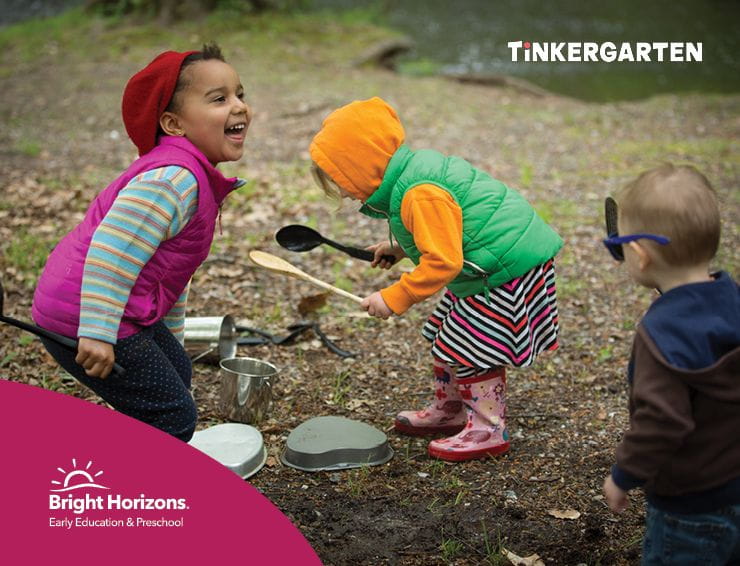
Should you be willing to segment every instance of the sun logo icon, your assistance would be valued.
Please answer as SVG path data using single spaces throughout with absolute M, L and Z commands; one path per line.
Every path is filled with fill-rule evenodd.
M 79 469 L 77 465 L 76 459 L 72 458 L 73 469 L 68 472 L 60 467 L 56 469 L 64 475 L 63 481 L 53 480 L 50 483 L 62 487 L 55 489 L 51 489 L 52 492 L 65 492 L 83 488 L 110 489 L 95 482 L 95 478 L 103 474 L 101 470 L 92 475 L 88 471 L 92 465 L 92 461 L 88 462 L 84 469 Z

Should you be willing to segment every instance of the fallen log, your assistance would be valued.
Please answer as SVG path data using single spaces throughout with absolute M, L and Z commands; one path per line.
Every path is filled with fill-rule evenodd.
M 463 83 L 479 84 L 484 86 L 507 87 L 513 88 L 532 95 L 540 97 L 550 95 L 548 91 L 524 79 L 505 75 L 482 73 L 442 73 L 443 77 Z
M 364 66 L 379 66 L 391 70 L 396 70 L 396 58 L 400 55 L 409 51 L 414 47 L 414 42 L 409 38 L 403 36 L 383 41 L 372 46 L 363 53 L 354 61 L 353 65 L 357 67 Z

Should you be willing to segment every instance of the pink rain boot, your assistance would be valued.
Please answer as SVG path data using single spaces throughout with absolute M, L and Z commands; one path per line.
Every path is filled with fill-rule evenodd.
M 463 429 L 467 419 L 464 404 L 455 383 L 454 371 L 446 364 L 440 360 L 434 359 L 435 399 L 425 408 L 419 411 L 403 411 L 397 415 L 394 424 L 395 430 L 403 434 L 418 436 L 440 434 L 453 434 Z
M 431 441 L 428 450 L 431 457 L 449 461 L 464 461 L 503 453 L 509 450 L 509 437 L 505 425 L 505 368 L 500 368 L 481 375 L 467 379 L 457 378 L 458 388 L 467 408 L 467 422 L 464 429 L 457 435 L 447 438 Z

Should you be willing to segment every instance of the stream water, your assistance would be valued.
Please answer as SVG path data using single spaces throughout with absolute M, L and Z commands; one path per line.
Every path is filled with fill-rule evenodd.
M 551 91 L 591 101 L 605 101 L 643 98 L 657 93 L 698 91 L 727 93 L 740 91 L 740 3 L 735 0 L 622 0 L 590 2 L 579 0 L 384 0 L 311 0 L 314 7 L 331 10 L 364 7 L 380 11 L 380 20 L 409 36 L 415 43 L 415 50 L 403 59 L 401 69 L 410 72 L 439 67 L 447 72 L 503 74 L 522 78 Z M 654 51 L 651 62 L 523 62 L 520 49 L 519 61 L 513 62 L 509 41 L 562 42 L 630 43 L 633 49 L 637 42 L 665 42 L 702 43 L 702 62 L 658 62 Z
M 591 101 L 606 101 L 643 98 L 658 93 L 675 92 L 740 93 L 740 2 L 736 0 L 603 0 L 592 2 L 573 0 L 301 0 L 302 9 L 335 11 L 363 8 L 376 13 L 381 24 L 390 26 L 409 36 L 416 47 L 401 59 L 401 72 L 417 73 L 438 72 L 500 74 L 522 78 L 551 91 Z M 585 42 L 629 44 L 634 48 L 637 42 L 674 42 L 702 44 L 702 62 L 657 62 L 655 52 L 650 62 L 525 62 L 519 49 L 519 61 L 512 61 L 510 41 L 549 43 Z M 3 8 L 0 12 L 0 26 L 25 19 L 52 15 L 66 8 L 81 4 L 84 0 L 2 0 Z

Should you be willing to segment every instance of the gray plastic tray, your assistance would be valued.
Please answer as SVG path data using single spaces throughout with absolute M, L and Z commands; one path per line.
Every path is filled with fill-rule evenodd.
M 304 471 L 336 470 L 383 464 L 392 458 L 393 452 L 383 432 L 367 424 L 342 417 L 330 416 L 321 416 L 309 420 L 296 427 L 289 435 L 281 459 L 285 465 Z
M 253 475 L 262 468 L 266 461 L 267 453 L 261 433 L 254 427 L 239 423 L 226 423 L 213 426 L 195 433 L 189 444 L 216 460 L 223 465 L 245 479 Z

